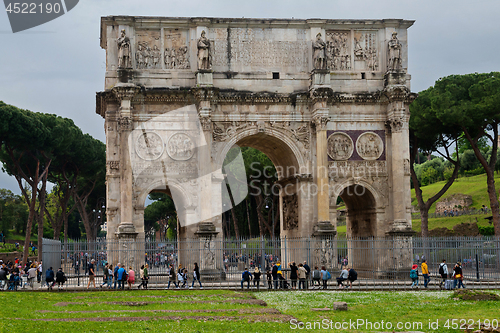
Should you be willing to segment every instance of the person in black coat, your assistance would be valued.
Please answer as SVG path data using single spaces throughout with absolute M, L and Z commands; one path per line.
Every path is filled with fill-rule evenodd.
M 194 263 L 193 276 L 192 286 L 189 288 L 193 290 L 195 281 L 198 281 L 200 288 L 201 289 L 203 289 L 200 279 L 201 277 L 199 270 L 198 264 L 196 263 Z

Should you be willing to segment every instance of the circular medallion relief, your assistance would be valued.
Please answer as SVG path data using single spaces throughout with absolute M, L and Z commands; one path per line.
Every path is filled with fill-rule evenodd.
M 376 160 L 381 156 L 384 149 L 382 140 L 379 135 L 373 132 L 366 132 L 359 136 L 356 142 L 356 151 L 360 157 L 366 160 Z
M 193 156 L 194 152 L 194 144 L 191 138 L 187 134 L 181 133 L 177 133 L 172 135 L 168 141 L 167 148 L 167 152 L 170 157 L 175 160 L 189 160 Z
M 350 158 L 352 154 L 354 149 L 354 145 L 352 140 L 348 134 L 340 132 L 331 134 L 328 138 L 327 143 L 327 152 L 330 157 L 334 160 L 346 160 Z
M 137 153 L 139 157 L 145 160 L 155 160 L 159 158 L 163 154 L 164 148 L 164 144 L 162 138 L 157 134 L 153 132 L 143 132 L 137 137 L 135 148 Z

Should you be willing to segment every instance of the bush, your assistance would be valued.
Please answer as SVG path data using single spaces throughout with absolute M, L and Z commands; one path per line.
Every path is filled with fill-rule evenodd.
M 488 226 L 484 227 L 480 226 L 478 228 L 481 235 L 489 236 L 494 235 L 494 227 L 492 226 Z

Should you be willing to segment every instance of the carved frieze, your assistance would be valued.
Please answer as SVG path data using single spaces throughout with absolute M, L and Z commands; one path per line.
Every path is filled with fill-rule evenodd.
M 297 194 L 285 196 L 283 198 L 283 204 L 282 208 L 283 216 L 283 224 L 284 230 L 291 230 L 298 229 L 298 203 Z
M 193 156 L 195 147 L 193 142 L 191 138 L 187 134 L 183 133 L 177 133 L 172 135 L 168 141 L 167 148 L 167 152 L 170 157 L 174 160 L 178 161 L 182 161 L 189 160 Z
M 346 160 L 350 158 L 354 150 L 354 145 L 352 140 L 348 134 L 341 132 L 337 132 L 332 134 L 328 137 L 327 144 L 327 152 L 330 157 L 334 160 Z
M 161 160 L 145 162 L 135 162 L 132 167 L 133 169 L 133 173 L 135 176 L 144 175 L 169 175 L 176 176 L 182 174 L 196 174 L 198 169 L 197 161 L 179 161 L 168 163 Z
M 148 160 L 155 160 L 161 157 L 163 153 L 164 149 L 164 143 L 161 137 L 157 133 L 153 132 L 143 132 L 136 138 L 135 149 L 137 154 L 141 159 Z
M 199 118 L 202 130 L 205 131 L 211 131 L 212 129 L 212 122 L 210 116 L 199 116 Z
M 136 30 L 136 38 L 137 44 L 135 53 L 136 67 L 138 69 L 148 69 L 161 68 L 161 55 L 160 46 L 161 48 L 160 39 L 161 34 L 160 31 L 142 30 Z
M 213 141 L 225 141 L 229 139 L 235 135 L 239 131 L 251 126 L 255 126 L 255 122 L 213 122 Z
M 377 36 L 375 32 L 367 31 L 355 31 L 353 40 L 354 44 L 355 69 L 362 70 L 379 71 L 379 58 L 377 48 Z
M 310 126 L 308 123 L 304 123 L 298 127 L 295 128 L 289 121 L 278 122 L 276 121 L 272 121 L 268 124 L 270 124 L 271 128 L 282 129 L 286 130 L 291 132 L 292 137 L 299 142 L 303 144 L 305 149 L 309 149 L 310 145 Z
M 326 48 L 328 68 L 332 71 L 344 71 L 351 70 L 350 36 L 350 31 L 326 31 Z
M 331 180 L 338 181 L 339 179 L 352 178 L 350 177 L 369 179 L 375 177 L 387 177 L 387 161 L 329 161 L 329 177 Z
M 382 154 L 384 149 L 383 142 L 379 135 L 373 132 L 366 132 L 359 136 L 356 142 L 356 150 L 359 156 L 365 160 L 375 160 L 379 158 Z
M 190 67 L 189 55 L 188 38 L 188 31 L 171 30 L 167 29 L 164 32 L 164 44 L 165 48 L 164 53 L 164 63 L 166 69 L 189 69 Z

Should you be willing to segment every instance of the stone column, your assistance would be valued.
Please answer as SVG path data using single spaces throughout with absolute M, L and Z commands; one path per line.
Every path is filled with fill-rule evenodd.
M 332 92 L 331 88 L 323 86 L 319 87 L 313 85 L 313 86 L 310 92 L 312 103 L 312 122 L 315 129 L 316 153 L 315 173 L 314 176 L 317 189 L 317 223 L 326 222 L 330 223 L 329 190 L 328 168 L 327 147 L 327 124 L 329 120 L 327 103 L 328 99 Z M 329 73 L 325 73 L 321 75 L 329 75 Z
M 409 162 L 409 129 L 408 125 L 409 117 L 409 100 L 412 96 L 406 86 L 398 84 L 393 84 L 386 87 L 386 96 L 389 97 L 387 126 L 390 131 L 391 139 L 391 168 L 390 173 L 392 180 L 392 189 L 391 193 L 393 205 L 392 217 L 394 223 L 388 232 L 398 232 L 411 230 L 411 213 L 410 209 L 411 205 L 410 176 L 407 166 Z M 399 76 L 401 73 L 387 73 L 390 79 L 393 74 Z M 395 80 L 394 78 L 388 81 Z
M 136 251 L 135 242 L 137 235 L 133 221 L 133 175 L 130 157 L 129 136 L 132 130 L 132 111 L 131 102 L 134 95 L 138 92 L 139 88 L 132 84 L 126 83 L 120 83 L 112 89 L 116 97 L 120 102 L 120 106 L 118 118 L 119 139 L 120 187 L 120 202 L 119 207 L 120 223 L 115 231 L 119 246 L 118 251 L 118 260 L 122 263 L 134 267 Z

